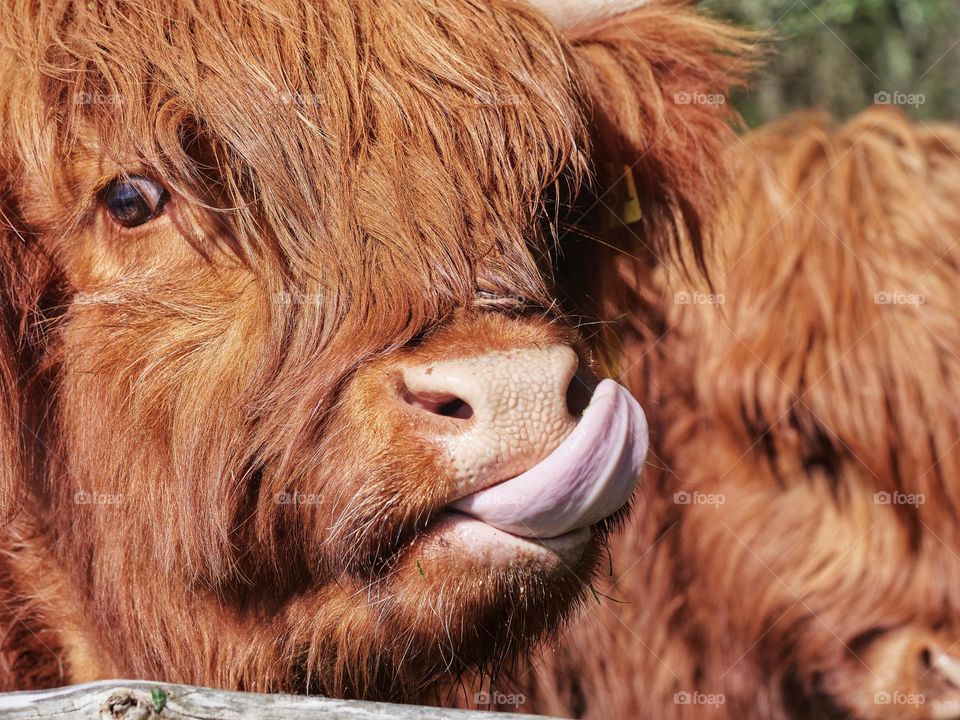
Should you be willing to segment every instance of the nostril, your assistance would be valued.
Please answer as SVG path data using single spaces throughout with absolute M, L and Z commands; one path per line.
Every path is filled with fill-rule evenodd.
M 596 381 L 591 372 L 581 364 L 576 371 L 571 379 L 566 392 L 566 403 L 568 411 L 573 417 L 578 418 L 582 415 L 589 404 L 596 386 Z
M 423 420 L 447 421 L 444 428 L 433 422 L 433 430 L 453 433 L 459 436 L 467 421 L 477 430 L 478 444 L 495 441 L 515 452 L 515 438 L 534 437 L 552 428 L 571 426 L 567 410 L 577 419 L 589 404 L 596 381 L 585 367 L 578 371 L 579 359 L 573 348 L 565 345 L 551 345 L 546 347 L 520 348 L 464 357 L 438 358 L 424 363 L 404 362 L 387 374 L 397 402 L 409 412 L 416 412 Z
M 467 420 L 473 416 L 473 408 L 464 400 L 452 394 L 447 393 L 415 392 L 405 386 L 401 390 L 400 395 L 401 399 L 410 406 L 429 413 L 449 418 Z

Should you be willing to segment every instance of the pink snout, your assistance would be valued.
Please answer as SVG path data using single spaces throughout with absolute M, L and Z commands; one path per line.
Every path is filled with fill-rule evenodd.
M 510 534 L 537 539 L 553 538 L 591 525 L 618 511 L 627 501 L 638 483 L 648 447 L 648 430 L 643 412 L 628 391 L 608 379 L 591 389 L 588 376 L 578 372 L 578 357 L 568 345 L 553 346 L 521 349 L 405 367 L 399 397 L 413 412 L 430 415 L 424 431 L 442 448 L 455 480 L 453 508 Z

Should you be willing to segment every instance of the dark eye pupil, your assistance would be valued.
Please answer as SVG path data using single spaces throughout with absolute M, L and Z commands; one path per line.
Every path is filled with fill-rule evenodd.
M 104 194 L 104 202 L 107 210 L 113 219 L 120 224 L 127 227 L 133 227 L 144 223 L 158 214 L 166 197 L 166 189 L 151 179 L 139 176 L 131 176 L 126 178 L 119 178 L 111 182 L 107 187 Z

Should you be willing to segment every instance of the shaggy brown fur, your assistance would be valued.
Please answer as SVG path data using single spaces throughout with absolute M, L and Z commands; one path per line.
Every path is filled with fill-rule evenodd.
M 740 34 L 674 3 L 661 3 L 561 36 L 536 11 L 510 0 L 387 0 L 296 2 L 86 1 L 6 0 L 0 15 L 0 386 L 0 488 L 8 520 L 0 543 L 3 596 L 1 690 L 127 675 L 253 690 L 317 691 L 346 696 L 409 698 L 469 666 L 490 670 L 558 625 L 581 600 L 605 531 L 597 530 L 593 555 L 575 568 L 527 566 L 493 572 L 463 555 L 429 547 L 431 521 L 451 501 L 449 472 L 391 407 L 385 379 L 399 362 L 566 341 L 589 355 L 607 339 L 587 321 L 617 300 L 611 246 L 642 255 L 684 247 L 696 261 L 703 225 L 723 181 L 718 151 L 729 139 L 727 106 L 674 102 L 676 93 L 720 93 L 736 82 L 745 49 Z M 163 181 L 172 196 L 162 215 L 135 229 L 116 226 L 101 206 L 105 186 L 127 173 Z M 624 166 L 633 166 L 644 215 L 637 234 L 607 231 Z M 555 233 L 565 218 L 580 227 L 558 254 Z
M 738 181 L 708 257 L 716 287 L 699 287 L 662 269 L 637 277 L 636 308 L 663 308 L 627 319 L 632 342 L 625 376 L 655 417 L 654 456 L 645 488 L 646 509 L 615 542 L 608 594 L 618 600 L 584 616 L 521 682 L 532 684 L 524 710 L 596 718 L 724 718 L 960 718 L 960 524 L 960 407 L 960 314 L 957 307 L 960 270 L 960 128 L 912 125 L 896 112 L 874 108 L 837 130 L 821 117 L 799 116 L 753 134 L 730 151 Z

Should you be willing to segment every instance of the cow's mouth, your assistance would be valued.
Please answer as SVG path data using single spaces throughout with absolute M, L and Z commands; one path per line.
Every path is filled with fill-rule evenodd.
M 446 543 L 476 552 L 478 560 L 509 561 L 519 553 L 556 554 L 563 558 L 581 553 L 592 537 L 591 529 L 617 515 L 627 504 L 638 483 L 648 448 L 648 427 L 643 411 L 627 390 L 612 380 L 605 380 L 598 385 L 582 417 L 563 441 L 546 457 L 525 472 L 456 500 L 434 530 Z
M 546 458 L 518 476 L 461 498 L 452 505 L 455 509 L 508 533 L 525 538 L 552 539 L 590 526 L 610 516 L 626 504 L 639 481 L 648 446 L 648 429 L 643 411 L 627 390 L 612 380 L 605 380 L 598 385 L 581 419 L 567 437 Z

